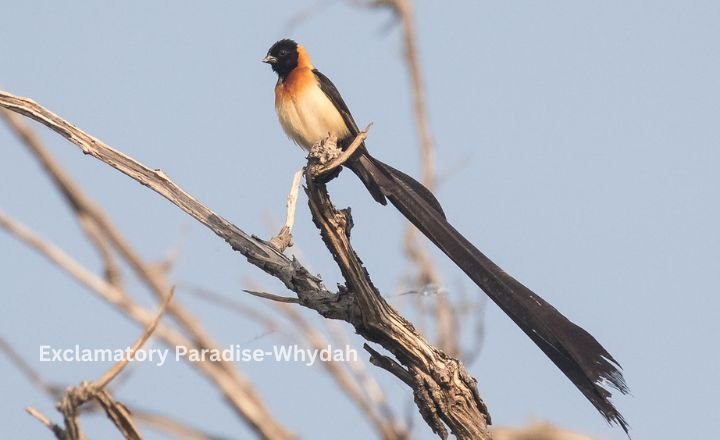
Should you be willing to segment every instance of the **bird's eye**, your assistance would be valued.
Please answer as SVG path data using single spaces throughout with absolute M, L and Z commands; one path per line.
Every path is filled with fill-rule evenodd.
M 278 54 L 281 57 L 287 56 L 288 54 L 288 50 L 284 49 L 281 49 Z

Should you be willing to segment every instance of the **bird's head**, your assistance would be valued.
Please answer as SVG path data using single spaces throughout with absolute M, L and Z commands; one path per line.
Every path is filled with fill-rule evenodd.
M 270 64 L 272 68 L 280 77 L 284 77 L 289 74 L 292 70 L 299 66 L 312 68 L 309 57 L 301 45 L 290 39 L 282 39 L 273 44 L 268 51 L 266 57 L 262 59 L 262 62 Z

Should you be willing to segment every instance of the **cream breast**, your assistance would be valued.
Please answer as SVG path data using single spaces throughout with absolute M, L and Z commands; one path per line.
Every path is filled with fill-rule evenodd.
M 294 72 L 276 86 L 276 97 L 275 104 L 280 123 L 285 132 L 292 140 L 305 149 L 309 149 L 315 144 L 326 137 L 330 132 L 340 140 L 350 134 L 341 115 L 330 100 L 320 88 L 312 71 L 304 72 Z

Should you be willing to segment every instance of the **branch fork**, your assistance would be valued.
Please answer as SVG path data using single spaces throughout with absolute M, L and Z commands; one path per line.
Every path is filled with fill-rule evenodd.
M 306 175 L 306 191 L 313 220 L 320 231 L 322 238 L 340 269 L 347 285 L 340 287 L 338 297 L 348 299 L 351 307 L 344 319 L 355 327 L 356 332 L 368 341 L 377 343 L 391 353 L 397 361 L 374 350 L 366 344 L 365 348 L 371 353 L 371 362 L 393 374 L 412 388 L 416 404 L 425 421 L 438 436 L 444 439 L 449 435 L 448 429 L 459 439 L 491 439 L 488 427 L 490 420 L 487 409 L 478 392 L 476 380 L 466 371 L 462 363 L 429 344 L 413 325 L 396 312 L 384 299 L 372 282 L 366 269 L 350 244 L 350 233 L 353 223 L 349 209 L 336 210 L 330 199 L 324 182 L 308 171 Z
M 372 122 L 364 130 L 360 131 L 351 144 L 344 150 L 339 149 L 337 145 L 337 138 L 332 134 L 328 134 L 328 136 L 313 146 L 310 151 L 308 157 L 308 168 L 310 175 L 317 179 L 330 174 L 341 166 L 363 145 Z

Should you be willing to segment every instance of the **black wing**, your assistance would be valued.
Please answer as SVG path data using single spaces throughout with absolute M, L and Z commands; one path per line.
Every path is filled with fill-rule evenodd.
M 353 137 L 357 136 L 359 130 L 354 120 L 350 111 L 336 87 L 329 78 L 316 69 L 312 70 L 318 80 L 320 88 L 331 101 L 337 110 L 340 112 L 347 127 Z
M 440 204 L 432 193 L 420 183 L 406 174 L 372 157 L 363 144 L 355 155 L 355 160 L 350 160 L 346 165 L 361 179 L 372 195 L 375 200 L 384 205 L 386 204 L 385 197 L 389 191 L 389 187 L 394 186 L 394 181 L 397 180 L 408 186 L 438 212 L 444 218 L 444 213 Z M 359 133 L 359 129 L 342 97 L 332 81 L 315 68 L 313 72 L 318 80 L 321 90 L 331 101 L 342 117 L 350 133 L 349 139 L 339 139 L 339 146 L 344 149 L 354 138 Z M 370 166 L 369 161 L 373 162 L 375 166 Z

